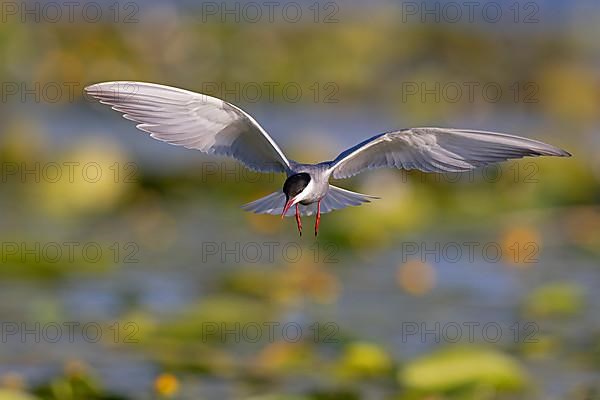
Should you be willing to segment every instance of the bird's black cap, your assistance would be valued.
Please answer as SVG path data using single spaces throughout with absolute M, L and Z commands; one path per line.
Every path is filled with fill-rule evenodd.
M 311 180 L 309 173 L 298 173 L 287 178 L 283 186 L 283 191 L 288 199 L 292 198 L 303 191 Z

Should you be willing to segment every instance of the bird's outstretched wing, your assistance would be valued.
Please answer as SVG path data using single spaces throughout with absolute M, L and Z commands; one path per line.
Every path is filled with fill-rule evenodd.
M 471 130 L 436 128 L 411 128 L 377 135 L 341 153 L 334 161 L 330 162 L 330 170 L 333 177 L 339 179 L 351 177 L 367 169 L 394 167 L 408 170 L 416 169 L 426 172 L 462 172 L 492 163 L 529 156 L 571 156 L 568 152 L 553 146 L 534 140 L 501 133 Z
M 287 172 L 290 168 L 290 163 L 276 143 L 252 117 L 234 105 L 213 97 L 177 88 L 155 84 L 139 82 L 118 81 L 95 84 L 84 88 L 87 93 L 101 102 L 124 114 L 124 118 L 137 122 L 137 129 L 150 133 L 151 137 L 172 144 L 213 154 L 229 156 L 241 162 L 250 169 L 262 172 Z

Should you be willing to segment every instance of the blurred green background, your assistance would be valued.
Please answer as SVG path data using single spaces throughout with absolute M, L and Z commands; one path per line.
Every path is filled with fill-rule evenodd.
M 600 8 L 596 2 L 594 1 L 475 2 L 473 20 L 462 2 L 255 2 L 74 2 L 72 15 L 65 3 L 2 2 L 0 143 L 1 173 L 0 399 L 411 399 L 595 399 L 600 397 L 600 209 L 599 116 L 600 96 Z M 433 176 L 416 172 L 374 171 L 337 185 L 382 197 L 372 204 L 323 215 L 319 240 L 307 235 L 298 239 L 294 220 L 244 213 L 238 206 L 281 188 L 284 176 L 250 174 L 234 163 L 152 141 L 117 114 L 81 95 L 85 85 L 109 80 L 138 80 L 173 85 L 223 98 L 252 113 L 292 159 L 311 163 L 333 158 L 338 152 L 378 132 L 412 126 L 445 126 L 503 131 L 543 140 L 569 150 L 573 158 L 528 159 L 462 175 Z

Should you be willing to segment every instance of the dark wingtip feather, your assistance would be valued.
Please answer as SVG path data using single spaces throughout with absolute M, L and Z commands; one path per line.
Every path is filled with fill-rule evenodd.
M 561 153 L 560 156 L 563 157 L 571 157 L 572 155 L 572 154 L 562 149 L 560 149 Z
M 554 147 L 553 147 L 552 151 L 550 151 L 546 153 L 542 153 L 542 155 L 556 156 L 559 157 L 570 157 L 573 155 L 572 154 L 560 148 Z
M 84 87 L 84 91 L 87 93 L 97 92 L 101 89 L 102 83 L 98 83 L 94 84 L 91 84 Z

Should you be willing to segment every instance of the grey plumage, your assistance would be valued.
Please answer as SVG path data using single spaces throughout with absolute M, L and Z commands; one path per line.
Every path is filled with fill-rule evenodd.
M 571 156 L 566 151 L 542 142 L 503 133 L 447 128 L 413 128 L 379 134 L 343 152 L 332 161 L 315 164 L 302 164 L 288 159 L 274 141 L 252 117 L 237 107 L 220 99 L 177 88 L 148 83 L 123 81 L 94 84 L 85 89 L 88 94 L 124 114 L 124 117 L 137 123 L 137 128 L 150 134 L 153 138 L 172 144 L 208 153 L 232 157 L 251 169 L 262 172 L 283 172 L 289 176 L 303 172 L 310 174 L 311 178 L 304 190 L 295 197 L 295 204 L 300 202 L 300 215 L 316 214 L 319 202 L 323 213 L 368 202 L 375 197 L 353 192 L 330 185 L 330 177 L 338 179 L 348 178 L 368 169 L 391 167 L 406 169 L 416 169 L 426 172 L 460 172 L 487 165 L 491 163 L 529 156 Z M 242 206 L 248 211 L 267 214 L 281 214 L 286 200 L 285 193 L 279 191 Z M 289 209 L 285 216 L 294 215 L 294 209 Z

